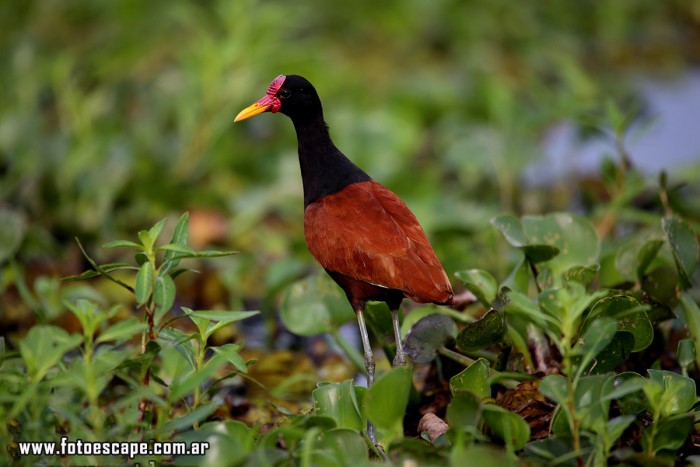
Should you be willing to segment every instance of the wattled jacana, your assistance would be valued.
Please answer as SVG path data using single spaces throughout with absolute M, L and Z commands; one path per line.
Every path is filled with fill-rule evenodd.
M 306 243 L 312 255 L 344 291 L 357 316 L 364 352 L 369 386 L 373 383 L 375 364 L 364 319 L 365 304 L 369 300 L 386 302 L 391 312 L 396 345 L 395 365 L 405 365 L 405 359 L 399 331 L 398 310 L 404 296 L 418 303 L 448 304 L 452 301 L 453 291 L 447 276 L 418 221 L 398 196 L 375 181 L 337 149 L 331 139 L 323 115 L 321 102 L 314 87 L 305 78 L 295 75 L 280 75 L 272 81 L 265 96 L 239 113 L 235 118 L 236 122 L 264 112 L 280 112 L 291 118 L 296 130 L 304 196 L 304 227 Z M 376 443 L 370 424 L 368 435 Z

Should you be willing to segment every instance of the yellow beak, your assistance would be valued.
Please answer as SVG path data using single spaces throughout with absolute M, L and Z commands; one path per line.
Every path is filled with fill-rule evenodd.
M 259 114 L 265 112 L 269 110 L 271 106 L 269 105 L 264 105 L 258 102 L 257 102 L 244 109 L 235 117 L 234 122 L 241 121 Z

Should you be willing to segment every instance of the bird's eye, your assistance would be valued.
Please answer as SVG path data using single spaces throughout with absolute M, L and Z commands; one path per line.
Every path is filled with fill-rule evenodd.
M 291 92 L 290 90 L 286 88 L 282 88 L 279 92 L 279 97 L 285 99 L 291 96 Z

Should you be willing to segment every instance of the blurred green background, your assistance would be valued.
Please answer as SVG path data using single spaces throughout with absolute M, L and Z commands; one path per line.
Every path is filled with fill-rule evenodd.
M 281 288 L 316 269 L 303 241 L 303 203 L 293 127 L 285 117 L 266 115 L 233 126 L 236 113 L 263 95 L 270 81 L 279 74 L 302 74 L 316 84 L 335 143 L 371 175 L 401 196 L 421 220 L 449 274 L 467 267 L 483 267 L 502 278 L 509 266 L 508 250 L 488 221 L 499 212 L 533 213 L 572 209 L 587 212 L 606 199 L 597 188 L 595 174 L 568 173 L 536 186 L 523 185 L 523 171 L 543 156 L 542 138 L 559 122 L 573 123 L 580 138 L 605 135 L 611 140 L 610 101 L 631 118 L 644 113 L 645 103 L 635 83 L 643 77 L 673 81 L 687 75 L 700 61 L 700 2 L 634 0 L 614 2 L 408 0 L 339 2 L 307 1 L 89 1 L 27 1 L 0 2 L 0 250 L 3 331 L 22 329 L 35 320 L 54 320 L 64 312 L 58 277 L 86 269 L 73 238 L 77 237 L 102 261 L 119 252 L 98 250 L 100 243 L 117 238 L 130 238 L 159 219 L 190 211 L 193 246 L 214 245 L 241 251 L 235 258 L 203 264 L 201 276 L 178 280 L 188 293 L 181 300 L 201 306 L 274 310 Z M 690 167 L 668 167 L 690 194 L 698 194 L 697 160 Z M 700 210 L 691 196 L 692 219 Z M 640 202 L 657 206 L 654 196 Z

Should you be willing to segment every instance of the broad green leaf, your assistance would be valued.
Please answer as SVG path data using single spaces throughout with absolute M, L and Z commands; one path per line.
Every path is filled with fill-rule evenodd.
M 560 405 L 566 405 L 569 398 L 569 383 L 562 375 L 548 375 L 541 380 L 539 386 L 539 391 L 547 398 Z
M 518 248 L 522 247 L 530 243 L 524 232 L 520 219 L 512 215 L 507 214 L 505 215 L 501 215 L 491 219 L 491 224 L 495 226 L 502 234 L 508 243 L 512 246 Z
M 583 376 L 575 382 L 575 389 L 574 402 L 576 414 L 576 418 L 580 421 L 582 428 L 590 430 L 594 432 L 601 432 L 605 430 L 609 418 L 608 414 L 610 401 L 603 397 L 614 385 L 613 379 L 608 375 Z
M 457 347 L 462 351 L 469 352 L 483 349 L 501 342 L 506 334 L 507 330 L 505 315 L 504 311 L 491 310 L 479 320 L 465 325 L 463 329 L 458 333 L 456 340 Z
M 595 264 L 588 266 L 574 266 L 569 269 L 564 273 L 564 277 L 567 282 L 571 281 L 575 281 L 587 287 L 592 281 L 596 274 L 600 269 L 600 265 Z
M 482 406 L 482 414 L 485 421 L 494 435 L 498 438 L 505 442 L 511 451 L 517 451 L 524 447 L 530 437 L 530 428 L 526 421 L 520 416 L 501 407 L 491 404 L 486 404 Z
M 457 430 L 464 429 L 476 428 L 481 418 L 482 403 L 480 405 L 479 397 L 471 392 L 461 392 L 453 397 L 447 409 L 447 420 L 450 427 Z
M 464 370 L 451 378 L 449 383 L 451 395 L 456 396 L 466 392 L 471 392 L 483 399 L 491 396 L 491 390 L 489 382 L 490 366 L 488 361 L 484 358 L 480 358 Z
M 504 286 L 511 290 L 526 294 L 528 292 L 530 271 L 528 262 L 525 256 L 523 255 L 522 259 L 518 262 L 511 272 L 509 276 L 503 283 Z
M 166 274 L 167 275 L 159 275 L 155 280 L 155 284 L 153 294 L 154 301 L 156 306 L 154 320 L 156 324 L 160 323 L 161 319 L 167 312 L 171 310 L 175 300 L 176 289 L 175 284 L 171 276 Z
M 319 441 L 318 449 L 328 450 L 331 458 L 335 460 L 344 459 L 351 462 L 355 465 L 368 461 L 368 454 L 367 445 L 364 439 L 357 431 L 343 428 L 334 428 L 323 432 Z
M 631 415 L 623 415 L 610 419 L 607 423 L 607 432 L 608 440 L 612 445 L 617 441 L 630 424 L 636 420 L 636 417 Z
M 453 320 L 445 315 L 437 314 L 431 314 L 421 319 L 411 328 L 407 334 L 404 346 L 404 350 L 414 363 L 430 363 L 435 357 L 439 349 L 447 342 L 455 337 L 457 331 L 456 326 Z
M 258 436 L 257 432 L 240 421 L 234 420 L 228 420 L 203 423 L 198 430 L 183 431 L 174 441 L 185 442 L 189 444 L 204 442 L 208 443 L 208 448 L 203 455 L 179 456 L 174 459 L 173 465 L 196 465 L 200 467 L 216 467 L 224 465 L 236 466 L 242 465 L 244 460 L 251 452 L 255 446 L 255 442 Z
M 609 318 L 601 317 L 593 321 L 574 347 L 573 351 L 574 355 L 580 356 L 581 358 L 577 372 L 579 376 L 585 370 L 601 351 L 607 347 L 614 337 L 618 326 L 616 321 Z
M 635 352 L 642 350 L 647 347 L 652 343 L 654 335 L 653 325 L 647 316 L 646 311 L 649 307 L 641 305 L 634 297 L 625 295 L 616 295 L 603 298 L 596 302 L 590 313 L 584 328 L 590 323 L 602 317 L 606 317 L 614 319 L 618 322 L 618 329 L 632 334 L 634 338 L 634 345 L 632 351 Z
M 628 359 L 632 351 L 635 341 L 634 337 L 630 332 L 618 331 L 608 345 L 604 349 L 599 352 L 594 361 L 590 364 L 590 368 L 583 370 L 588 374 L 601 374 L 613 371 Z
M 338 383 L 331 383 L 320 386 L 312 392 L 312 396 L 314 403 L 314 414 L 325 416 L 332 418 L 340 428 L 350 428 L 359 431 L 365 430 L 366 426 L 361 407 L 357 397 L 355 388 L 352 379 Z
M 534 245 L 547 245 L 557 248 L 560 253 L 546 263 L 547 267 L 551 268 L 555 274 L 561 273 L 574 266 L 586 266 L 594 264 L 598 261 L 598 256 L 600 248 L 600 241 L 593 225 L 588 219 L 574 214 L 563 212 L 565 213 L 554 213 L 543 216 L 523 216 L 521 222 L 529 244 Z
M 403 421 L 412 385 L 412 370 L 407 367 L 398 367 L 392 369 L 380 376 L 368 390 L 366 398 L 366 414 L 380 432 L 387 445 L 392 441 L 403 437 Z
M 654 268 L 644 276 L 642 283 L 642 287 L 645 293 L 653 300 L 672 308 L 678 303 L 678 293 L 679 277 L 677 269 L 669 265 L 661 265 Z
M 344 294 L 330 279 L 322 275 L 314 275 L 292 284 L 283 294 L 280 310 L 280 316 L 285 326 L 293 333 L 304 336 L 311 336 L 333 331 L 343 323 L 355 320 L 355 315 Z
M 110 326 L 103 332 L 99 336 L 96 340 L 97 343 L 112 341 L 121 342 L 147 329 L 147 325 L 134 317 L 131 317 L 125 320 L 120 321 Z
M 683 288 L 687 288 L 691 286 L 690 279 L 698 264 L 699 258 L 699 251 L 696 233 L 693 230 L 688 224 L 679 218 L 672 217 L 662 219 L 662 226 L 671 247 Z
M 662 386 L 661 413 L 665 416 L 684 413 L 690 410 L 696 401 L 696 385 L 694 380 L 676 373 L 670 371 L 647 369 L 651 380 Z
M 484 306 L 489 307 L 495 299 L 498 289 L 498 285 L 496 279 L 487 271 L 479 269 L 468 269 L 470 270 L 459 271 L 455 273 L 455 276 L 462 281 L 465 285 L 479 300 Z
M 145 262 L 140 268 L 136 276 L 136 279 L 134 287 L 134 292 L 137 303 L 137 305 L 142 306 L 148 302 L 152 293 L 154 285 L 154 272 L 153 265 L 149 262 Z
M 657 453 L 662 450 L 674 452 L 681 448 L 686 442 L 692 431 L 694 422 L 693 414 L 681 414 L 670 417 L 664 418 L 656 422 L 658 425 L 655 430 L 651 430 L 649 427 L 645 430 L 642 442 L 644 449 L 651 443 L 653 453 Z
M 647 402 L 643 392 L 644 387 L 647 385 L 648 381 L 638 374 L 633 372 L 623 372 L 614 376 L 613 381 L 613 389 L 604 395 L 602 399 L 609 400 L 616 400 L 620 409 L 623 414 L 627 414 L 636 415 L 647 408 Z

